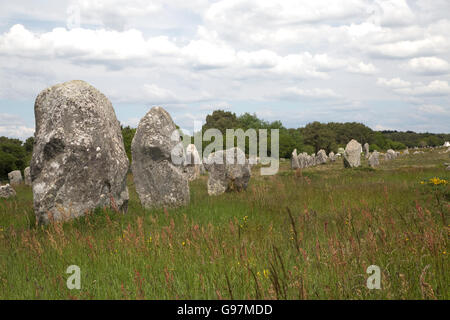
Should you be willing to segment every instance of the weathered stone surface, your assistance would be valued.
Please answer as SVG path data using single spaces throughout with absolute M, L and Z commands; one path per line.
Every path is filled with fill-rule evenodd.
M 30 187 L 32 183 L 31 179 L 31 176 L 30 167 L 26 167 L 24 170 L 24 181 L 26 185 L 30 185 Z
M 409 150 L 410 149 L 406 148 L 403 153 L 405 155 L 409 155 Z
M 23 182 L 22 175 L 20 170 L 15 170 L 13 171 L 8 173 L 8 180 L 9 178 L 10 185 L 15 185 L 19 184 Z
M 364 145 L 364 150 L 365 158 L 368 159 L 370 155 L 369 150 L 369 144 L 366 142 Z
M 184 167 L 184 171 L 187 176 L 188 180 L 191 181 L 195 180 L 200 177 L 201 173 L 201 167 L 202 165 L 200 157 L 197 149 L 195 145 L 193 144 L 189 144 L 186 149 Z
M 183 172 L 184 152 L 175 124 L 167 111 L 160 107 L 154 107 L 141 119 L 132 142 L 132 170 L 136 188 L 138 194 L 142 205 L 147 208 L 170 207 L 175 207 L 185 205 L 189 203 L 190 197 L 188 179 L 187 175 Z
M 297 157 L 298 161 L 299 167 L 300 168 L 302 169 L 307 167 L 306 158 L 307 154 L 304 152 L 300 154 L 299 153 Z
M 320 149 L 317 154 L 316 159 L 316 164 L 326 164 L 328 160 L 328 158 L 325 151 L 326 150 Z
M 297 149 L 294 149 L 291 155 L 291 169 L 295 169 L 294 170 L 299 168 L 300 167 L 299 164 L 297 152 Z
M 331 151 L 328 156 L 328 158 L 329 158 L 331 162 L 335 162 L 336 160 L 336 156 L 333 151 Z
M 371 153 L 368 159 L 369 165 L 371 167 L 375 167 L 379 165 L 379 154 L 375 149 L 375 151 Z
M 75 80 L 53 86 L 42 91 L 36 98 L 35 107 L 36 131 L 31 166 L 31 173 L 35 213 L 39 223 L 45 223 L 51 220 L 66 220 L 83 215 L 88 211 L 97 207 L 109 206 L 126 212 L 128 201 L 128 192 L 126 184 L 126 176 L 129 164 L 125 151 L 120 126 L 111 103 L 102 93 L 84 81 Z
M 12 186 L 9 184 L 5 184 L 7 185 L 0 186 L 0 198 L 8 198 L 16 196 L 16 193 Z
M 361 156 L 361 152 L 362 148 L 360 143 L 353 139 L 346 145 L 346 147 L 343 156 L 344 157 L 343 161 L 345 167 L 358 167 L 360 166 Z
M 391 149 L 387 150 L 387 151 L 385 155 L 385 160 L 390 161 L 388 160 L 393 160 L 397 157 L 397 153 L 394 150 Z
M 206 161 L 205 166 L 209 173 L 209 177 L 207 185 L 209 195 L 218 195 L 228 191 L 241 191 L 246 189 L 251 175 L 250 165 L 245 157 L 244 152 L 240 149 L 236 147 L 224 150 L 217 151 L 209 155 Z

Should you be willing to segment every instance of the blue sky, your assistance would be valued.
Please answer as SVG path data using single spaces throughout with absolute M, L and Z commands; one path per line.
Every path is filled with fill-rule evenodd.
M 206 115 L 219 108 L 238 113 L 251 112 L 266 120 L 281 120 L 286 127 L 299 127 L 313 121 L 359 121 L 377 130 L 388 129 L 439 132 L 450 132 L 450 0 L 368 0 L 312 1 L 300 0 L 270 1 L 265 0 L 173 1 L 116 0 L 30 1 L 0 2 L 0 135 L 24 139 L 34 134 L 34 100 L 40 91 L 52 85 L 74 79 L 85 80 L 107 95 L 114 105 L 118 119 L 124 124 L 136 126 L 139 120 L 152 106 L 161 105 L 169 111 L 177 124 L 187 130 L 192 129 L 194 120 L 204 121 Z

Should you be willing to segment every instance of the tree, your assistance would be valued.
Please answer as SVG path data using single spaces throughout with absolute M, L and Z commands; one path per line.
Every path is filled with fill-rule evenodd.
M 328 153 L 336 148 L 336 135 L 334 131 L 328 126 L 319 122 L 314 122 L 306 125 L 301 131 L 304 139 L 304 143 L 313 147 L 316 154 L 320 149 L 324 149 Z
M 136 132 L 136 129 L 129 126 L 127 126 L 121 128 L 125 150 L 125 151 L 130 162 L 130 164 L 132 160 L 131 151 L 131 144 L 133 139 Z
M 28 164 L 29 155 L 26 151 L 22 143 L 19 139 L 13 139 L 5 137 L 0 137 L 0 179 L 7 179 L 7 174 L 14 170 L 23 170 Z

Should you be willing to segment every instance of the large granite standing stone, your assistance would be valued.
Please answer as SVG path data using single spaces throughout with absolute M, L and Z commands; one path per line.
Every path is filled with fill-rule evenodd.
M 10 185 L 14 185 L 21 184 L 23 181 L 22 175 L 20 170 L 15 170 L 13 171 L 8 173 L 8 177 Z
M 26 167 L 24 170 L 24 180 L 25 184 L 31 186 L 32 183 L 31 178 L 31 174 L 30 167 Z
M 316 164 L 326 164 L 328 160 L 328 158 L 326 154 L 325 150 L 322 149 L 318 151 L 316 158 Z
M 300 168 L 299 162 L 298 160 L 297 149 L 294 149 L 291 155 L 291 169 L 295 169 L 293 170 Z
M 53 86 L 42 91 L 37 97 L 35 103 L 35 116 L 36 122 L 35 141 L 30 169 L 34 200 L 34 208 L 37 219 L 41 224 L 53 220 L 65 220 L 84 215 L 88 211 L 97 207 L 109 206 L 117 210 L 126 211 L 129 199 L 126 178 L 129 162 L 125 152 L 120 126 L 110 101 L 99 91 L 84 81 L 75 80 Z
M 369 144 L 366 142 L 363 147 L 364 147 L 364 150 L 365 158 L 368 159 L 370 155 L 369 150 Z
M 9 184 L 5 184 L 7 185 L 0 186 L 0 198 L 8 198 L 16 196 L 16 193 L 12 186 Z
M 132 157 L 132 169 L 136 190 L 138 194 L 142 205 L 147 208 L 178 207 L 189 203 L 190 197 L 188 179 L 187 175 L 183 171 L 183 163 L 185 158 L 183 146 L 180 142 L 179 134 L 171 117 L 167 111 L 160 107 L 153 107 L 140 121 L 131 145 Z
M 353 139 L 346 145 L 346 147 L 343 156 L 344 157 L 343 161 L 345 167 L 358 167 L 360 166 L 361 156 L 361 152 L 362 148 L 360 143 Z
M 209 155 L 206 161 L 205 166 L 209 173 L 209 177 L 207 185 L 209 195 L 218 195 L 230 191 L 241 191 L 246 189 L 251 175 L 251 170 L 248 161 L 245 157 L 244 153 L 240 148 L 235 147 L 225 150 L 217 151 Z
M 197 149 L 195 145 L 193 144 L 189 144 L 186 149 L 184 167 L 184 171 L 187 176 L 188 180 L 191 181 L 195 180 L 200 177 L 201 173 L 201 167 L 202 165 L 200 157 Z
M 368 159 L 369 165 L 371 167 L 375 167 L 379 165 L 379 154 L 375 149 L 375 151 L 371 153 Z

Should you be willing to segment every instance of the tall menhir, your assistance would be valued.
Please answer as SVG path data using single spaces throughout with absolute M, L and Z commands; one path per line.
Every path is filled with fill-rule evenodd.
M 35 140 L 31 164 L 31 174 L 34 202 L 34 208 L 37 219 L 40 223 L 46 223 L 52 220 L 67 220 L 80 216 L 97 207 L 111 207 L 117 210 L 126 211 L 129 197 L 126 181 L 129 162 L 125 152 L 120 126 L 110 101 L 99 91 L 84 81 L 75 80 L 53 86 L 42 91 L 37 97 L 35 103 L 35 119 L 36 123 Z

